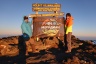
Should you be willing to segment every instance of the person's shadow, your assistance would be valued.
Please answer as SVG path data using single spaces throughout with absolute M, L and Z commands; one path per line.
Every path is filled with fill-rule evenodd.
M 24 43 L 23 37 L 21 36 L 19 36 L 18 39 L 18 44 L 19 54 L 15 56 L 10 57 L 12 56 L 7 57 L 9 56 L 4 56 L 0 57 L 0 64 L 26 64 L 26 59 L 27 57 L 25 55 L 26 51 L 26 47 Z
M 24 41 L 23 36 L 19 36 L 18 41 L 18 46 L 19 52 L 18 59 L 19 57 L 18 62 L 17 64 L 22 64 L 20 63 L 25 64 L 26 64 L 26 54 L 25 56 L 26 52 L 26 43 Z

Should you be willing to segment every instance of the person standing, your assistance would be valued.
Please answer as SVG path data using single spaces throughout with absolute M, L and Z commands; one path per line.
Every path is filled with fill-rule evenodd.
M 34 41 L 35 40 L 31 39 L 32 35 L 32 30 L 31 26 L 32 24 L 32 20 L 30 23 L 27 16 L 24 16 L 24 19 L 22 24 L 21 27 L 23 35 L 22 34 L 23 38 L 26 51 L 26 54 L 24 55 L 28 55 L 28 50 L 27 46 L 28 48 L 28 43 L 30 43 L 32 47 L 32 51 L 35 51 Z
M 66 53 L 70 53 L 71 51 L 71 41 L 72 29 L 73 22 L 73 18 L 70 13 L 67 13 L 66 16 L 66 21 L 65 25 L 66 37 L 67 46 L 67 50 Z

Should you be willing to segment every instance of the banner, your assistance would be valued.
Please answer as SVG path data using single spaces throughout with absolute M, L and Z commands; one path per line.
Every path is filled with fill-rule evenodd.
M 45 37 L 49 37 L 48 36 L 50 37 L 57 36 L 64 36 L 64 17 L 57 17 L 59 18 L 55 17 L 34 17 L 33 20 L 33 36 Z

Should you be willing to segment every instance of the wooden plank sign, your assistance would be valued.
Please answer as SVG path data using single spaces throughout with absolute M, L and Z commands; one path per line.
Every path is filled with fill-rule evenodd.
M 48 12 L 59 11 L 61 10 L 61 5 L 59 4 L 32 4 L 32 11 L 44 12 Z
M 61 7 L 61 5 L 56 3 L 57 4 L 40 4 L 36 3 L 31 5 L 33 6 L 31 7 Z
M 49 12 L 56 11 L 60 11 L 60 10 L 59 6 L 58 8 L 49 8 L 45 7 L 47 8 L 43 8 L 35 7 L 37 8 L 32 8 L 32 11 L 37 11 L 42 12 L 40 11 L 45 12 Z
M 50 14 L 31 14 L 29 15 L 30 19 L 32 17 L 42 17 L 53 16 L 63 16 L 65 14 L 62 12 L 58 13 L 56 13 Z

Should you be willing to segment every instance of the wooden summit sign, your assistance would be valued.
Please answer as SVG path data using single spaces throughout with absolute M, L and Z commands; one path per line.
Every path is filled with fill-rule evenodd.
M 63 14 L 65 13 L 61 12 L 61 5 L 56 3 L 57 4 L 41 4 L 35 3 L 37 4 L 32 4 L 32 11 L 37 12 L 35 14 L 30 14 L 29 17 L 32 18 L 33 18 L 33 36 L 41 37 L 45 37 L 52 36 L 50 37 L 54 36 L 58 37 L 59 36 L 64 36 L 64 20 L 65 20 L 63 16 L 65 15 Z M 45 14 L 47 13 L 43 14 L 45 13 L 42 14 L 39 14 L 38 12 L 52 12 L 48 14 L 49 13 Z

